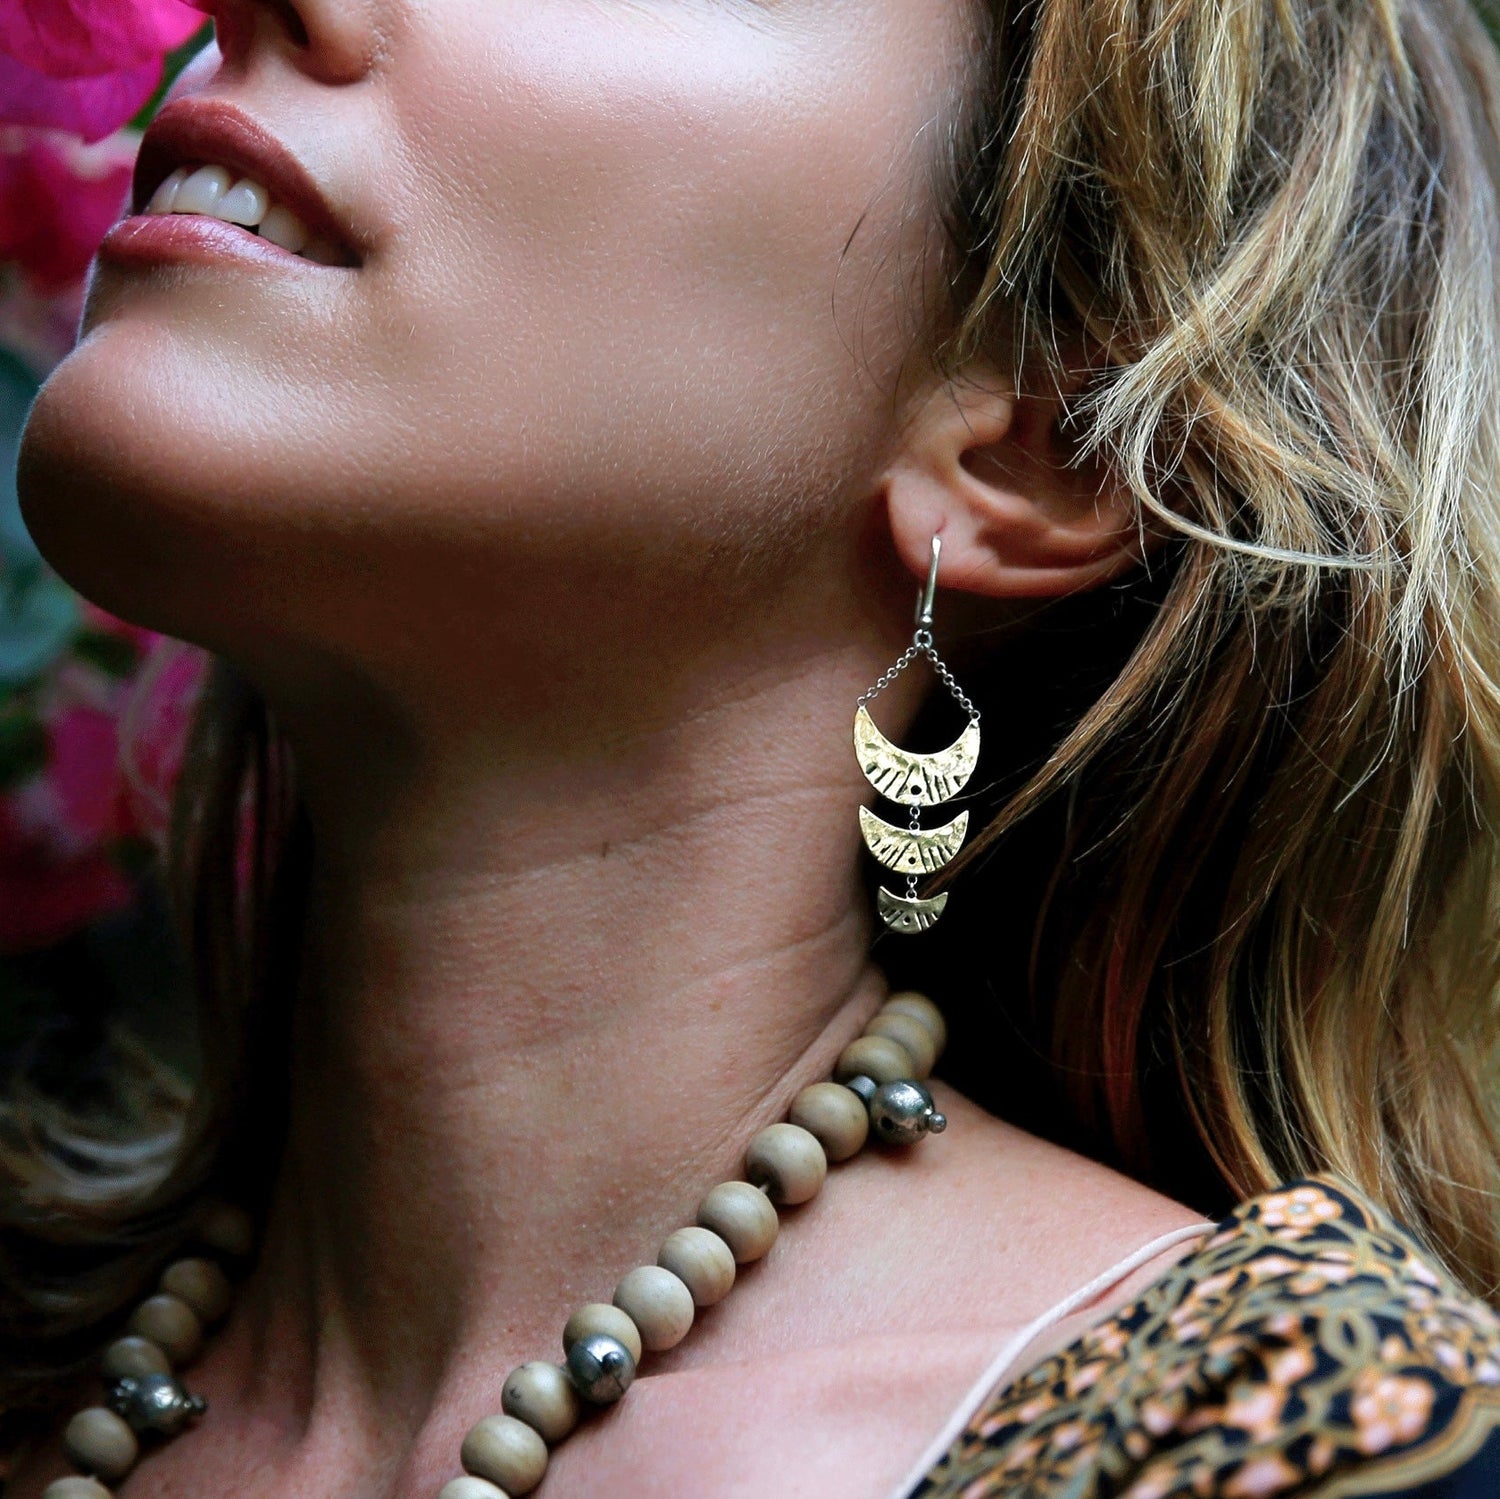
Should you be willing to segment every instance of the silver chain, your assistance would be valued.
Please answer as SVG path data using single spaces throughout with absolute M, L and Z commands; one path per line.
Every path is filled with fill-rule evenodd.
M 960 687 L 950 670 L 935 648 L 930 630 L 918 629 L 912 644 L 869 690 L 858 698 L 856 706 L 865 707 L 882 692 L 919 656 L 926 656 L 936 674 L 973 723 L 980 722 L 980 712 Z
M 922 652 L 918 645 L 913 644 L 904 653 L 878 680 L 871 688 L 858 698 L 856 706 L 866 706 L 898 677 Z

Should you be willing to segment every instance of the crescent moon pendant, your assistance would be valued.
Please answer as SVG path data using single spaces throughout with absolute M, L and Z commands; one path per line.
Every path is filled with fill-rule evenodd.
M 943 913 L 949 898 L 948 891 L 929 899 L 918 899 L 899 896 L 881 887 L 878 892 L 878 912 L 887 927 L 898 933 L 913 934 L 924 932 L 934 926 Z
M 854 720 L 854 743 L 861 767 L 872 786 L 890 800 L 907 805 L 933 806 L 953 798 L 965 787 L 977 764 L 980 739 L 979 724 L 972 722 L 949 748 L 930 754 L 915 754 L 894 745 L 881 733 L 865 708 L 860 706 Z
M 872 855 L 887 868 L 909 875 L 930 874 L 944 867 L 956 856 L 966 836 L 970 815 L 967 809 L 955 820 L 941 827 L 915 832 L 891 825 L 861 805 L 859 812 L 860 826 L 865 843 Z

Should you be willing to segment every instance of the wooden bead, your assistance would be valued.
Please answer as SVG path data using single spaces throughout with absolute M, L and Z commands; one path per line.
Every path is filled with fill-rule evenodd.
M 871 1078 L 877 1085 L 912 1078 L 915 1064 L 909 1052 L 888 1037 L 866 1035 L 850 1043 L 841 1054 L 835 1067 L 835 1076 L 841 1083 L 860 1075 Z
M 891 995 L 882 1007 L 882 1012 L 905 1014 L 917 1020 L 926 1026 L 932 1038 L 937 1056 L 941 1056 L 947 1044 L 947 1026 L 941 1010 L 926 996 L 915 991 L 901 991 Z
M 564 1328 L 563 1343 L 565 1355 L 580 1338 L 600 1334 L 614 1338 L 626 1348 L 637 1365 L 642 1357 L 642 1339 L 640 1331 L 630 1317 L 616 1306 L 600 1303 L 591 1303 L 579 1308 L 570 1317 Z
M 778 1123 L 761 1130 L 752 1140 L 746 1154 L 746 1177 L 755 1186 L 767 1185 L 773 1202 L 789 1205 L 805 1203 L 817 1195 L 827 1175 L 827 1159 L 819 1142 L 809 1131 L 791 1123 Z
M 196 1237 L 206 1246 L 232 1258 L 243 1259 L 251 1257 L 254 1247 L 254 1225 L 249 1213 L 235 1205 L 222 1202 L 207 1202 L 201 1209 L 197 1220 Z
M 931 1033 L 923 1023 L 909 1015 L 898 1012 L 881 1012 L 872 1018 L 864 1033 L 868 1036 L 882 1036 L 895 1041 L 911 1055 L 914 1069 L 912 1076 L 916 1081 L 929 1077 L 936 1059 L 937 1050 Z
M 136 1435 L 122 1418 L 101 1405 L 86 1409 L 75 1414 L 65 1428 L 63 1442 L 68 1459 L 82 1471 L 111 1482 L 126 1477 L 139 1455 L 139 1444 Z
M 664 1351 L 679 1344 L 691 1328 L 694 1318 L 694 1301 L 688 1286 L 674 1273 L 657 1265 L 646 1265 L 635 1268 L 624 1276 L 615 1288 L 614 1303 L 629 1316 L 638 1328 L 645 1347 L 654 1352 Z
M 111 1491 L 93 1479 L 74 1475 L 61 1478 L 50 1483 L 43 1492 L 42 1499 L 112 1499 Z
M 525 1364 L 511 1371 L 502 1388 L 501 1402 L 504 1413 L 525 1422 L 549 1444 L 558 1443 L 574 1429 L 580 1417 L 580 1401 L 565 1372 L 555 1364 L 537 1361 Z
M 868 1109 L 862 1100 L 848 1088 L 839 1083 L 823 1082 L 804 1088 L 794 1101 L 789 1117 L 791 1123 L 805 1129 L 817 1139 L 829 1161 L 840 1162 L 855 1156 L 865 1144 L 869 1133 Z
M 203 1339 L 203 1324 L 195 1311 L 178 1296 L 163 1292 L 149 1297 L 136 1308 L 127 1325 L 130 1331 L 155 1343 L 162 1348 L 175 1366 L 192 1361 L 201 1347 Z
M 172 1373 L 172 1365 L 166 1354 L 158 1345 L 143 1337 L 131 1335 L 114 1340 L 106 1349 L 101 1359 L 101 1372 L 105 1378 L 112 1381 L 122 1377 Z
M 492 1415 L 483 1418 L 471 1428 L 462 1445 L 461 1460 L 466 1471 L 499 1487 L 509 1495 L 523 1495 L 536 1488 L 544 1476 L 548 1465 L 548 1450 L 545 1442 L 529 1425 L 509 1415 Z
M 217 1322 L 228 1312 L 232 1298 L 232 1291 L 228 1277 L 216 1262 L 201 1258 L 188 1258 L 174 1262 L 163 1272 L 160 1283 L 161 1290 L 175 1295 L 188 1304 L 205 1323 Z
M 718 1234 L 729 1246 L 737 1263 L 742 1264 L 761 1258 L 770 1250 L 779 1232 L 779 1219 L 775 1208 L 759 1189 L 747 1182 L 726 1182 L 718 1185 L 707 1194 L 700 1205 L 697 1216 L 698 1225 Z
M 447 1483 L 440 1492 L 438 1499 L 511 1499 L 503 1490 L 486 1480 L 472 1475 L 465 1475 L 454 1479 Z
M 697 1307 L 712 1306 L 725 1298 L 732 1288 L 736 1277 L 735 1259 L 729 1245 L 716 1233 L 701 1227 L 685 1227 L 674 1232 L 664 1243 L 658 1256 L 658 1264 L 678 1277 L 687 1287 Z

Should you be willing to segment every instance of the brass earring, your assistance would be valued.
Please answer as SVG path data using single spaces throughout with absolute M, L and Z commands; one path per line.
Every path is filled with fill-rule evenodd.
M 934 535 L 928 580 L 920 595 L 912 644 L 858 701 L 853 734 L 859 764 L 870 784 L 885 798 L 909 809 L 908 827 L 896 827 L 862 806 L 858 813 L 865 846 L 883 866 L 907 877 L 905 896 L 880 887 L 877 908 L 883 923 L 894 932 L 913 935 L 930 929 L 944 913 L 949 897 L 947 891 L 929 899 L 917 898 L 918 877 L 944 868 L 958 854 L 968 831 L 968 810 L 944 826 L 923 830 L 919 810 L 949 801 L 961 792 L 976 768 L 980 742 L 980 715 L 934 647 L 931 629 L 942 540 Z M 875 724 L 866 707 L 919 657 L 925 657 L 970 721 L 960 737 L 945 750 L 925 755 L 906 751 L 888 741 Z

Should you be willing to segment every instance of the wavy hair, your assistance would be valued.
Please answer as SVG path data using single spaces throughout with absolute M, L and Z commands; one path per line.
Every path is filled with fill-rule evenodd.
M 1034 710 L 1015 731 L 1035 757 L 999 783 L 990 825 L 953 872 L 972 886 L 945 947 L 954 1021 L 985 1043 L 954 1048 L 952 1079 L 1000 1112 L 1022 1116 L 1200 1204 L 1250 1194 L 1296 1173 L 1331 1170 L 1388 1205 L 1478 1294 L 1500 1300 L 1500 1148 L 1493 1119 L 1500 963 L 1500 533 L 1500 65 L 1475 14 L 1454 0 L 990 0 L 973 86 L 950 134 L 954 315 L 939 352 L 953 372 L 979 357 L 1062 371 L 1064 343 L 1084 341 L 1093 373 L 1069 412 L 1080 450 L 1105 462 L 1168 542 L 1145 576 L 1045 614 L 1028 644 Z M 119 1136 L 14 1086 L 0 1111 L 0 1325 L 6 1344 L 0 1395 L 11 1410 L 49 1405 L 187 1233 L 199 1198 L 217 1182 L 263 1197 L 273 1167 L 285 1066 L 285 1023 L 309 850 L 282 745 L 254 693 L 219 668 L 177 809 L 173 883 L 193 957 L 206 1067 L 190 1096 L 153 1082 L 149 1059 L 116 1058 L 123 1102 L 150 1119 L 124 1151 Z M 1027 962 L 1009 975 L 996 924 L 1011 926 Z M 1028 669 L 1007 655 L 979 651 L 999 674 Z

